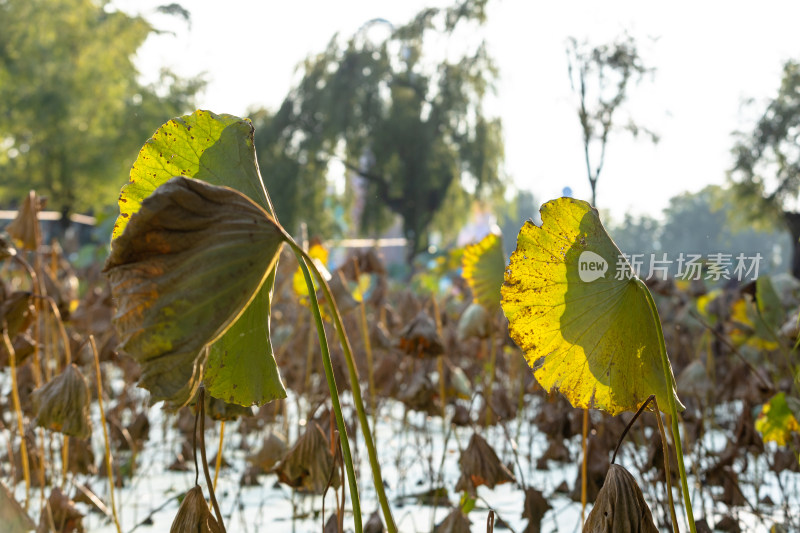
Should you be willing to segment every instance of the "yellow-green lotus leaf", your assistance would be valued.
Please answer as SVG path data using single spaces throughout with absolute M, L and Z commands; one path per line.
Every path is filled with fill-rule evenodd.
M 184 177 L 175 177 L 159 187 L 143 201 L 139 210 L 132 215 L 123 233 L 115 239 L 105 269 L 118 309 L 114 318 L 122 349 L 134 357 L 142 367 L 141 386 L 151 391 L 153 401 L 164 400 L 179 405 L 188 401 L 203 374 L 208 345 L 220 338 L 251 302 L 271 272 L 285 237 L 283 230 L 266 211 L 240 192 Z M 237 354 L 239 365 L 247 365 L 250 354 Z
M 785 446 L 790 439 L 792 432 L 800 433 L 800 424 L 795 416 L 800 410 L 800 401 L 791 397 L 787 398 L 784 392 L 779 392 L 763 405 L 760 413 L 755 422 L 755 428 L 762 436 L 763 442 L 774 442 L 781 446 Z
M 527 221 L 519 233 L 516 250 L 512 255 L 502 289 L 502 306 L 509 323 L 509 334 L 523 350 L 537 380 L 547 391 L 558 390 L 576 407 L 602 409 L 612 414 L 636 410 L 651 394 L 655 394 L 662 411 L 668 408 L 668 394 L 673 394 L 678 408 L 682 407 L 672 386 L 668 385 L 662 365 L 659 336 L 660 323 L 649 307 L 647 289 L 637 278 L 601 224 L 597 211 L 586 202 L 570 198 L 559 198 L 541 207 L 542 227 Z
M 198 110 L 191 114 L 173 119 L 162 125 L 144 145 L 130 171 L 130 181 L 122 189 L 119 199 L 120 214 L 116 221 L 112 239 L 117 239 L 123 232 L 129 220 L 139 209 L 143 201 L 159 187 L 175 176 L 184 176 L 204 181 L 214 185 L 230 187 L 242 193 L 274 217 L 274 213 L 259 173 L 254 146 L 254 128 L 249 120 L 230 115 Z M 286 395 L 274 357 L 270 339 L 270 307 L 275 274 L 273 269 L 260 290 L 238 320 L 231 325 L 225 334 L 210 346 L 205 368 L 196 365 L 197 354 L 184 353 L 184 360 L 173 359 L 176 370 L 185 373 L 187 364 L 193 370 L 192 384 L 196 385 L 204 376 L 207 389 L 212 396 L 245 406 L 260 405 Z M 180 396 L 193 392 L 188 388 Z
M 494 234 L 489 234 L 480 241 L 466 246 L 462 258 L 462 276 L 467 282 L 473 294 L 473 301 L 485 307 L 491 314 L 499 310 L 501 297 L 500 288 L 503 282 L 505 263 L 502 246 L 502 238 Z

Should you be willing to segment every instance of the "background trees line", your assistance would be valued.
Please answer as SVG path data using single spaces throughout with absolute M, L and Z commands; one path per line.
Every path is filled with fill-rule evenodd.
M 486 0 L 466 0 L 448 8 L 426 8 L 405 25 L 394 25 L 382 19 L 367 21 L 357 33 L 345 39 L 334 36 L 325 50 L 305 60 L 299 69 L 299 80 L 278 110 L 253 109 L 259 165 L 286 227 L 295 230 L 300 219 L 308 223 L 312 233 L 331 236 L 344 231 L 338 225 L 345 219 L 363 235 L 378 235 L 399 218 L 410 245 L 409 256 L 426 249 L 431 228 L 450 236 L 465 222 L 475 198 L 496 209 L 501 226 L 513 227 L 526 218 L 538 216 L 531 196 L 505 197 L 508 179 L 503 172 L 502 123 L 485 112 L 485 100 L 492 92 L 497 70 L 482 41 L 456 54 L 441 54 L 442 45 L 462 33 L 476 33 L 486 18 Z M 111 10 L 106 2 L 87 0 L 7 0 L 0 5 L 0 201 L 7 206 L 32 187 L 49 197 L 49 207 L 67 212 L 94 210 L 111 204 L 141 142 L 167 117 L 191 111 L 204 84 L 202 78 L 182 79 L 167 71 L 152 86 L 140 83 L 132 58 L 149 34 L 160 31 L 143 19 Z M 796 142 L 800 126 L 800 68 L 796 62 L 788 62 L 780 89 L 752 130 L 736 135 L 730 178 L 733 195 L 717 189 L 674 199 L 660 227 L 651 217 L 627 218 L 616 227 L 621 247 L 665 249 L 703 233 L 693 231 L 679 238 L 678 219 L 717 228 L 705 242 L 732 243 L 747 249 L 750 237 L 763 244 L 770 228 L 787 227 L 795 244 L 800 238 L 800 209 L 796 200 L 800 183 L 800 151 Z M 657 137 L 623 113 L 630 85 L 654 70 L 644 63 L 633 40 L 625 36 L 613 43 L 594 45 L 567 42 L 569 74 L 577 96 L 576 109 L 585 149 L 587 173 L 594 195 L 607 143 L 616 129 Z M 721 221 L 726 209 L 713 211 L 709 206 L 736 200 L 735 212 L 756 229 L 737 236 L 731 223 Z M 190 13 L 173 3 L 159 10 L 176 15 L 174 24 L 184 24 Z M 332 169 L 349 177 L 334 195 Z M 792 271 L 800 276 L 800 254 L 795 247 Z M 513 246 L 514 230 L 508 230 L 507 246 Z

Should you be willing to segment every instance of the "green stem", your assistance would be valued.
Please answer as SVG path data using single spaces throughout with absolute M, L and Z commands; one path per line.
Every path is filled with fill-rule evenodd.
M 384 516 L 385 526 L 388 533 L 397 533 L 397 528 L 395 524 L 387 498 L 375 447 L 361 394 L 358 375 L 349 340 L 344 329 L 340 314 L 329 286 L 310 258 L 292 239 L 287 242 L 296 254 L 303 258 L 314 273 L 319 282 L 321 288 L 330 308 L 334 323 L 343 351 L 351 383 L 351 390 L 357 414 L 364 438 L 367 450 L 377 496 Z M 309 288 L 310 293 L 314 293 L 314 288 Z M 343 442 L 343 450 L 345 446 Z
M 313 263 L 295 243 L 289 242 L 296 255 L 309 292 L 309 299 L 318 334 L 324 370 L 330 391 L 333 409 L 339 434 L 350 490 L 353 509 L 355 529 L 356 533 L 362 533 L 362 518 L 357 483 L 345 424 L 339 400 L 339 395 L 335 381 L 329 349 L 320 311 L 316 296 L 316 291 L 306 262 L 313 267 Z M 357 382 L 352 388 L 357 389 Z
M 660 320 L 656 305 L 649 290 L 643 282 L 637 278 L 636 281 L 646 296 L 656 328 L 664 373 L 667 386 L 667 397 L 670 414 L 671 426 L 676 453 L 677 463 L 681 480 L 682 491 L 689 528 L 691 533 L 696 533 L 696 528 L 694 520 L 684 463 L 682 449 L 681 437 L 678 422 L 678 415 L 673 391 L 676 387 L 671 370 L 671 366 L 668 358 Z

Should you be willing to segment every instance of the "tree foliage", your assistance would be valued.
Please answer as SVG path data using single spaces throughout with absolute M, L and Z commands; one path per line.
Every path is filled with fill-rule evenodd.
M 500 121 L 485 115 L 482 104 L 497 71 L 483 43 L 459 57 L 435 57 L 427 45 L 434 38 L 439 45 L 463 27 L 474 28 L 485 20 L 485 0 L 468 0 L 455 7 L 425 9 L 406 25 L 396 27 L 381 19 L 368 22 L 345 43 L 334 37 L 324 51 L 307 59 L 302 66 L 302 77 L 286 98 L 280 110 L 270 118 L 271 140 L 277 144 L 277 159 L 295 183 L 272 184 L 268 171 L 264 175 L 271 192 L 285 186 L 300 210 L 316 210 L 319 200 L 297 202 L 304 194 L 324 187 L 329 162 L 340 159 L 350 174 L 359 177 L 359 182 L 349 184 L 367 199 L 358 211 L 362 230 L 380 232 L 392 219 L 392 214 L 401 216 L 411 255 L 427 247 L 427 230 L 447 199 L 463 191 L 478 192 L 501 185 L 500 165 L 503 155 Z
M 784 65 L 783 76 L 777 95 L 768 103 L 764 112 L 756 122 L 751 132 L 737 132 L 737 140 L 732 150 L 734 162 L 729 174 L 738 202 L 738 215 L 750 223 L 783 223 L 791 233 L 794 246 L 792 270 L 795 277 L 800 277 L 800 205 L 796 199 L 800 190 L 800 92 L 800 62 L 789 61 Z
M 49 197 L 49 206 L 66 211 L 91 209 L 115 196 L 142 139 L 148 137 L 166 116 L 177 115 L 191 107 L 193 97 L 203 84 L 199 79 L 183 80 L 166 70 L 157 84 L 144 86 L 138 79 L 138 73 L 133 61 L 136 52 L 154 28 L 143 19 L 112 10 L 105 1 L 79 0 L 7 0 L 0 3 L 0 173 L 3 177 L 0 194 L 5 201 L 20 197 L 31 188 Z
M 620 108 L 628 99 L 629 82 L 639 82 L 645 74 L 653 70 L 645 65 L 638 51 L 637 44 L 631 36 L 626 35 L 612 43 L 595 46 L 579 42 L 574 38 L 569 39 L 567 45 L 568 71 L 572 89 L 578 98 L 578 115 L 581 125 L 586 169 L 592 193 L 591 205 L 596 205 L 596 194 L 597 182 L 605 162 L 606 146 L 611 132 L 621 127 L 637 137 L 640 132 L 646 133 L 655 143 L 658 139 L 654 133 L 637 124 L 631 119 L 621 126 L 617 120 Z

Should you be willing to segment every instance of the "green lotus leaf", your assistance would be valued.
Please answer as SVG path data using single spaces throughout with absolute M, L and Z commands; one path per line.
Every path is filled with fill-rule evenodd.
M 467 282 L 473 292 L 473 301 L 485 307 L 490 313 L 494 313 L 500 308 L 501 296 L 501 286 L 503 282 L 505 263 L 502 246 L 502 238 L 494 234 L 489 234 L 480 241 L 466 246 L 462 258 L 463 271 L 462 276 Z
M 672 384 L 667 382 L 662 364 L 658 317 L 651 312 L 646 287 L 635 275 L 601 224 L 597 211 L 586 202 L 562 197 L 541 207 L 542 226 L 527 222 L 519 233 L 516 250 L 512 255 L 502 289 L 502 306 L 509 323 L 509 334 L 523 350 L 537 380 L 547 390 L 559 390 L 576 407 L 601 409 L 613 414 L 625 411 L 635 411 L 651 394 L 655 394 L 661 409 L 667 409 L 669 394 L 673 395 L 678 406 L 682 408 Z
M 133 356 L 142 366 L 141 386 L 151 391 L 153 401 L 165 400 L 178 405 L 188 401 L 202 374 L 208 345 L 219 339 L 243 313 L 272 271 L 285 237 L 283 230 L 266 211 L 240 192 L 184 177 L 175 177 L 159 187 L 143 201 L 139 210 L 132 215 L 123 233 L 114 240 L 105 268 L 118 309 L 115 319 L 122 349 Z M 239 354 L 236 364 L 250 366 L 254 354 Z

